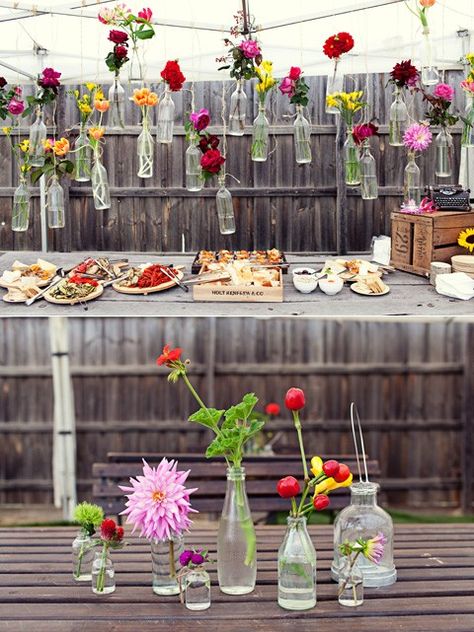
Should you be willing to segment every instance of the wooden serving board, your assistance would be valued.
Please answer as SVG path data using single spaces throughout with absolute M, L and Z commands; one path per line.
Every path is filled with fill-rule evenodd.
M 46 292 L 43 297 L 48 302 L 61 305 L 74 305 L 80 303 L 87 302 L 95 299 L 101 296 L 104 290 L 103 285 L 99 284 L 96 289 L 84 298 L 76 299 L 63 300 L 57 299 L 50 294 L 50 290 Z
M 40 288 L 45 287 L 50 284 L 55 275 L 52 275 L 49 279 L 45 280 L 39 280 L 34 284 L 35 286 Z M 9 284 L 0 279 L 0 287 L 7 289 L 12 285 L 14 284 L 11 283 Z M 21 282 L 21 278 L 20 280 L 13 282 L 16 283 Z M 32 277 L 22 277 L 25 278 L 34 278 Z
M 118 283 L 112 284 L 113 289 L 120 293 L 136 295 L 146 295 L 152 293 L 166 290 L 176 286 L 178 284 L 173 280 L 168 281 L 170 282 L 163 283 L 157 286 L 145 288 L 135 288 L 123 286 Z M 183 271 L 177 269 L 177 279 L 181 281 L 184 276 Z

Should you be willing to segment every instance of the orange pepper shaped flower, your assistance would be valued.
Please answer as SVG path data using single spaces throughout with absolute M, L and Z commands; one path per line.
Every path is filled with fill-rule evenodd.
M 62 137 L 62 138 L 54 142 L 53 150 L 56 156 L 65 156 L 68 152 L 70 148 L 70 146 L 69 142 L 66 138 Z
M 110 105 L 110 101 L 106 99 L 97 99 L 97 97 L 94 101 L 94 106 L 96 110 L 102 113 L 104 113 L 109 109 Z
M 89 128 L 89 136 L 93 139 L 97 141 L 98 141 L 103 137 L 105 132 L 105 128 L 103 127 L 93 127 Z

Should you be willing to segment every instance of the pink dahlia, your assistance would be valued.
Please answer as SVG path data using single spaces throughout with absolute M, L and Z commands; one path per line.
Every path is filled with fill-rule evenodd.
M 431 143 L 432 139 L 432 134 L 427 125 L 422 123 L 413 123 L 406 131 L 403 138 L 404 145 L 410 150 L 415 151 L 425 151 Z
M 454 96 L 454 88 L 447 84 L 443 83 L 438 83 L 435 87 L 433 91 L 433 95 L 438 98 L 451 102 Z
M 132 533 L 139 528 L 141 537 L 162 540 L 170 538 L 174 534 L 180 534 L 189 528 L 191 521 L 188 514 L 197 511 L 191 508 L 189 497 L 196 489 L 187 489 L 184 485 L 190 471 L 177 471 L 178 462 L 164 458 L 156 468 L 151 467 L 143 460 L 143 475 L 136 478 L 130 478 L 131 487 L 119 486 L 128 499 L 126 503 L 126 509 L 121 513 L 127 516 L 127 522 L 134 525 Z
M 376 536 L 366 541 L 362 551 L 364 556 L 370 561 L 376 564 L 379 564 L 384 554 L 384 550 L 387 539 L 381 531 Z

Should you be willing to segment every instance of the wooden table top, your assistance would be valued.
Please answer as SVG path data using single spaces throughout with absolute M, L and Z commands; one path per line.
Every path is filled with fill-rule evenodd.
M 79 316 L 210 316 L 333 316 L 342 317 L 365 316 L 421 316 L 425 317 L 456 316 L 472 316 L 474 312 L 474 301 L 456 300 L 437 294 L 426 278 L 398 271 L 384 277 L 391 290 L 387 295 L 372 297 L 360 296 L 351 291 L 348 283 L 338 295 L 331 297 L 325 295 L 319 289 L 308 295 L 302 294 L 293 287 L 291 272 L 284 276 L 284 303 L 243 303 L 197 302 L 193 300 L 192 289 L 187 293 L 178 288 L 145 296 L 119 294 L 109 286 L 100 298 L 87 304 L 87 311 L 79 305 L 71 306 L 56 305 L 40 300 L 29 307 L 22 304 L 10 304 L 0 301 L 0 316 L 47 316 L 56 315 Z M 59 265 L 69 267 L 91 256 L 108 256 L 116 259 L 126 257 L 132 263 L 159 263 L 185 265 L 189 273 L 193 256 L 177 254 L 155 255 L 148 253 L 114 253 L 100 252 L 49 253 L 45 255 L 37 252 L 5 252 L 0 257 L 0 273 L 9 268 L 16 258 L 25 263 L 34 263 L 39 256 Z M 290 263 L 295 265 L 309 265 L 320 269 L 327 257 L 319 254 L 305 255 L 290 254 L 286 256 Z
M 0 629 L 16 632 L 123 631 L 143 632 L 174 629 L 178 632 L 226 630 L 230 632 L 267 631 L 368 632 L 446 632 L 474 632 L 474 523 L 450 525 L 396 525 L 395 557 L 398 573 L 398 583 L 384 589 L 365 589 L 365 603 L 359 608 L 341 607 L 337 601 L 335 583 L 331 581 L 329 570 L 332 557 L 332 528 L 328 526 L 311 527 L 310 532 L 318 554 L 317 605 L 313 610 L 297 612 L 283 610 L 277 604 L 276 568 L 277 552 L 285 529 L 281 526 L 257 526 L 258 550 L 257 588 L 252 594 L 233 597 L 219 593 L 215 570 L 211 565 L 212 603 L 210 610 L 193 613 L 180 604 L 177 597 L 157 597 L 151 590 L 151 558 L 148 542 L 128 537 L 129 545 L 125 549 L 112 552 L 116 571 L 117 590 L 109 596 L 98 597 L 93 594 L 89 583 L 78 584 L 72 579 L 71 543 L 75 533 L 74 528 L 21 528 L 0 530 Z M 215 559 L 216 530 L 197 525 L 185 540 L 188 545 L 206 545 Z

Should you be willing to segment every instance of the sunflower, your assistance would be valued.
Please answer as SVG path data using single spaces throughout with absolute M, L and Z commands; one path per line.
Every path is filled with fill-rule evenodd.
M 459 234 L 457 242 L 462 247 L 468 250 L 472 255 L 474 248 L 474 228 L 467 228 Z

